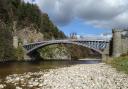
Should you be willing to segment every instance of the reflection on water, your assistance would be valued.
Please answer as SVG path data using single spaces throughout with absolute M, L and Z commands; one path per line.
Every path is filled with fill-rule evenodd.
M 91 61 L 87 60 L 81 60 L 77 61 L 39 61 L 35 62 L 37 61 L 31 62 L 12 62 L 4 63 L 0 63 L 0 78 L 6 77 L 7 75 L 14 74 L 21 74 L 27 72 L 34 72 L 42 70 L 45 70 L 43 71 L 50 69 L 64 67 L 73 65 L 78 64 L 92 64 L 101 62 L 101 60 L 89 60 Z

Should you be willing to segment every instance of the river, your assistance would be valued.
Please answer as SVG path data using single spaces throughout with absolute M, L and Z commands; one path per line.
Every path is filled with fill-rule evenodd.
M 14 74 L 22 74 L 26 72 L 37 72 L 41 70 L 48 71 L 49 69 L 53 69 L 58 68 L 65 67 L 78 64 L 92 64 L 101 62 L 101 60 L 97 60 L 93 59 L 95 60 L 84 60 L 72 61 L 74 60 L 70 61 L 61 61 L 63 60 L 59 61 L 41 61 L 25 62 L 14 62 L 0 63 L 0 78 L 3 78 L 9 75 Z

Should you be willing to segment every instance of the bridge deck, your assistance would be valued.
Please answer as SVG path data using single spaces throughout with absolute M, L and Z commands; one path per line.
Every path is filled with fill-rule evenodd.
M 65 39 L 63 40 L 52 40 L 42 41 L 31 43 L 25 44 L 23 45 L 27 45 L 40 44 L 44 43 L 57 42 L 77 42 L 82 41 L 80 42 L 84 41 L 82 42 L 87 41 L 85 42 L 89 41 L 89 42 L 93 41 L 94 43 L 94 41 L 103 42 L 110 42 L 110 39 Z

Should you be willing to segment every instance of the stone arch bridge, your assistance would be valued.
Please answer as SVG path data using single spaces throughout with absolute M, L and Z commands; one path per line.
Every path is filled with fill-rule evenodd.
M 92 39 L 69 39 L 67 40 L 52 40 L 39 42 L 31 43 L 23 45 L 23 46 L 25 49 L 27 55 L 28 55 L 37 50 L 41 48 L 49 45 L 58 44 L 75 44 L 76 45 L 85 47 L 93 50 L 101 54 L 102 55 L 102 59 L 105 60 L 107 55 L 109 54 L 109 42 L 111 41 L 107 40 L 103 39 L 105 40 L 98 40 L 94 39 L 96 40 Z

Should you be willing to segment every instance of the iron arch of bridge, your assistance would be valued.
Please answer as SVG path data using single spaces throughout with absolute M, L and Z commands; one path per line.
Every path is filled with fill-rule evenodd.
M 101 54 L 103 54 L 102 50 L 95 48 L 92 47 L 85 44 L 80 43 L 76 42 L 50 42 L 46 43 L 43 43 L 38 45 L 27 51 L 27 54 L 29 54 L 33 52 L 34 52 L 34 51 L 47 46 L 55 44 L 68 44 L 81 46 L 91 49 Z

